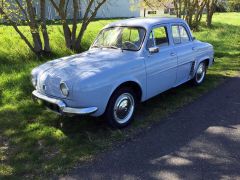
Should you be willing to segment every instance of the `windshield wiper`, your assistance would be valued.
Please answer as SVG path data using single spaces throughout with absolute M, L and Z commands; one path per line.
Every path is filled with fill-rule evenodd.
M 115 46 L 109 46 L 109 48 L 115 49 L 119 49 L 119 47 Z
M 122 51 L 124 50 L 120 47 L 118 47 L 113 45 L 111 46 L 106 46 L 105 48 L 117 49 L 121 49 Z
M 92 48 L 101 48 L 103 47 L 99 45 L 96 45 L 92 46 Z
M 106 48 L 117 49 L 121 49 L 123 52 L 123 49 L 119 47 L 113 45 L 111 46 L 105 46 L 95 45 L 90 48 Z

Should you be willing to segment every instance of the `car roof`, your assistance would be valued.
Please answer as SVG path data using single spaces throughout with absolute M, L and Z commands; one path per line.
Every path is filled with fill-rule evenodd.
M 122 26 L 143 27 L 146 29 L 148 29 L 155 25 L 159 24 L 168 23 L 185 23 L 185 21 L 184 20 L 180 18 L 164 17 L 158 18 L 160 17 L 153 17 L 149 18 L 132 18 L 124 20 L 119 20 L 121 21 L 114 22 L 104 27 L 107 28 L 118 26 Z

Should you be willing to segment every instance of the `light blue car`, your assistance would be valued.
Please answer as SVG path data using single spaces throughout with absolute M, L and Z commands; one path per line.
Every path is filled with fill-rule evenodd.
M 196 40 L 192 35 L 189 27 L 184 20 L 177 18 L 136 18 L 121 21 L 107 25 L 99 34 L 90 49 L 86 52 L 48 62 L 32 70 L 32 83 L 36 89 L 32 93 L 34 98 L 39 100 L 50 109 L 60 114 L 79 115 L 104 116 L 112 126 L 119 128 L 125 127 L 132 121 L 137 104 L 157 95 L 162 92 L 191 80 L 196 85 L 200 85 L 205 79 L 207 68 L 213 64 L 214 58 L 213 45 Z

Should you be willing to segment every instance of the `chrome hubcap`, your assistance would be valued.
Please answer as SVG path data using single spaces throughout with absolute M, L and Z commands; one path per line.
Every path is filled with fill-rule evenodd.
M 125 123 L 130 120 L 132 116 L 134 111 L 135 105 L 134 99 L 132 95 L 128 93 L 125 93 L 118 97 L 118 98 L 115 103 L 114 108 L 114 117 L 117 122 L 121 124 Z
M 198 68 L 196 74 L 196 79 L 197 83 L 201 83 L 203 80 L 205 76 L 205 67 L 203 63 L 201 63 Z

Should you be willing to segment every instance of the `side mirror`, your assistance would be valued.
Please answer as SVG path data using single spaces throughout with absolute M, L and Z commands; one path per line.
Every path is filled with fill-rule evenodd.
M 149 51 L 152 55 L 154 53 L 158 53 L 159 51 L 159 47 L 155 47 L 157 46 L 149 48 Z
M 196 41 L 196 37 L 192 37 L 193 42 L 195 39 Z

